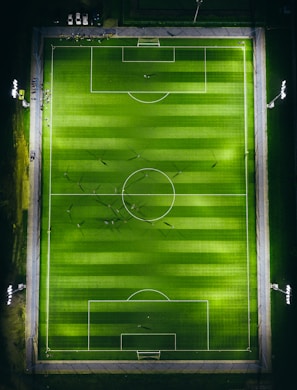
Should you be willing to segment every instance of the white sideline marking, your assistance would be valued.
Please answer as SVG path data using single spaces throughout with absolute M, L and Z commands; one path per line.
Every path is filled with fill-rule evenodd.
M 243 51 L 243 57 L 244 79 L 244 135 L 245 157 L 245 177 L 246 199 L 246 239 L 247 273 L 247 289 L 248 303 L 247 301 L 248 309 L 247 315 L 248 329 L 248 348 L 252 347 L 251 346 L 251 331 L 250 326 L 251 328 L 250 319 L 250 269 L 249 271 L 250 264 L 249 241 L 249 203 L 248 205 L 249 200 L 248 177 L 248 155 L 246 152 L 248 149 L 248 119 L 247 110 L 248 112 L 247 103 L 247 85 L 246 72 L 247 74 L 246 65 L 246 49 L 244 45 L 242 49 Z
M 242 194 L 176 194 L 176 196 L 197 196 L 201 197 L 206 196 L 246 197 L 246 245 L 247 267 L 247 282 L 248 304 L 248 341 L 249 347 L 246 349 L 218 349 L 210 350 L 209 343 L 209 323 L 208 326 L 208 346 L 207 350 L 216 352 L 221 351 L 241 351 L 241 352 L 249 350 L 250 346 L 250 279 L 250 275 L 249 268 L 250 264 L 248 223 L 248 160 L 246 154 L 245 161 L 245 171 L 246 193 Z M 244 124 L 245 146 L 245 150 L 247 150 L 248 140 L 248 109 L 247 105 L 246 54 L 245 47 L 227 46 L 212 46 L 204 47 L 204 60 L 205 94 L 206 92 L 207 83 L 206 54 L 207 48 L 216 48 L 220 49 L 225 48 L 240 49 L 243 51 L 244 85 Z M 48 230 L 50 233 L 51 221 L 51 210 L 52 196 L 122 196 L 122 194 L 78 194 L 66 193 L 68 194 L 51 193 L 52 185 L 52 120 L 49 129 L 50 134 L 49 173 L 49 204 L 48 209 L 49 213 L 48 220 Z M 48 237 L 47 260 L 46 293 L 46 306 L 47 310 L 46 317 L 46 349 L 49 350 L 49 307 L 50 273 L 50 251 L 51 241 L 49 232 Z M 69 46 L 52 46 L 51 65 L 51 91 L 52 97 L 50 101 L 50 114 L 52 119 L 53 105 L 52 107 L 53 96 L 54 49 L 62 47 L 69 48 Z M 91 65 L 90 86 L 92 89 L 93 53 L 93 47 L 99 48 L 96 46 L 84 46 L 80 48 L 91 48 Z M 118 94 L 127 93 L 126 91 L 91 91 L 91 93 L 108 93 Z M 133 194 L 133 196 L 172 196 L 172 194 Z M 65 352 L 74 350 L 62 349 L 50 349 L 53 351 L 57 351 Z M 158 91 L 143 91 L 139 93 L 162 93 Z M 88 344 L 89 342 L 89 329 L 90 325 L 89 320 L 89 309 L 88 311 Z M 198 93 L 196 92 L 172 92 L 175 93 Z M 209 320 L 209 308 L 207 305 L 207 315 Z M 99 350 L 103 352 L 110 352 L 114 350 Z M 88 350 L 81 349 L 78 351 L 89 351 L 89 343 Z M 179 351 L 189 352 L 193 350 L 181 350 Z M 116 46 L 103 46 L 115 48 Z M 196 46 L 192 48 L 203 48 Z M 89 308 L 89 302 L 93 302 L 88 300 L 88 308 Z M 189 45 L 184 48 L 191 48 Z M 78 48 L 80 47 L 71 47 L 72 48 Z
M 51 88 L 50 111 L 50 126 L 49 130 L 50 136 L 50 145 L 49 168 L 49 191 L 48 220 L 48 228 L 47 226 L 48 231 L 47 238 L 48 236 L 47 251 L 47 265 L 46 286 L 46 350 L 49 350 L 49 301 L 50 279 L 50 261 L 51 239 L 51 200 L 52 178 L 52 128 L 53 108 L 52 104 L 53 100 L 53 83 L 54 61 L 53 57 L 54 53 L 54 48 L 52 45 L 51 62 Z

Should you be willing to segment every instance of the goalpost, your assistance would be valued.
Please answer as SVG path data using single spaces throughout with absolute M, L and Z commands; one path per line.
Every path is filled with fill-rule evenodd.
M 149 46 L 160 47 L 160 43 L 159 38 L 138 38 L 137 48 L 138 47 L 145 46 Z

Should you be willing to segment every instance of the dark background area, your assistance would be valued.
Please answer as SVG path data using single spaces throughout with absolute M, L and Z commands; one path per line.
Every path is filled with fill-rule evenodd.
M 12 261 L 14 238 L 13 224 L 15 209 L 15 189 L 14 176 L 16 155 L 13 136 L 17 102 L 10 97 L 12 79 L 17 78 L 20 85 L 29 86 L 32 26 L 53 25 L 54 20 L 58 18 L 61 24 L 66 25 L 67 13 L 98 8 L 98 0 L 46 0 L 6 1 L 1 7 L 1 30 L 0 129 L 0 337 L 0 390 L 69 389 L 157 389 L 227 389 L 231 390 L 248 389 L 285 389 L 297 387 L 296 356 L 296 291 L 297 259 L 296 214 L 296 65 L 295 27 L 296 23 L 295 0 L 245 0 L 241 1 L 227 0 L 205 0 L 201 5 L 197 26 L 217 26 L 222 25 L 237 26 L 256 25 L 266 27 L 267 51 L 267 92 L 268 100 L 278 94 L 282 80 L 287 79 L 288 95 L 284 101 L 279 102 L 274 109 L 267 111 L 269 152 L 269 189 L 271 252 L 271 282 L 278 282 L 282 288 L 287 282 L 293 286 L 292 305 L 287 306 L 283 295 L 272 290 L 272 338 L 273 370 L 272 375 L 218 375 L 66 375 L 33 376 L 27 375 L 11 361 L 8 351 L 8 339 L 3 326 L 4 318 L 10 315 L 6 304 L 6 289 L 9 283 L 18 283 L 20 274 L 18 267 Z M 196 5 L 195 0 L 162 0 L 149 2 L 144 0 L 102 0 L 105 18 L 113 18 L 128 25 L 161 25 L 168 21 L 174 25 L 191 25 Z

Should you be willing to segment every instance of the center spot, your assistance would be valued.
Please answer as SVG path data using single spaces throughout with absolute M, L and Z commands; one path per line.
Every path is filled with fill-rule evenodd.
M 159 220 L 165 217 L 171 210 L 175 201 L 175 188 L 170 178 L 163 172 L 154 168 L 142 168 L 129 175 L 125 181 L 122 188 L 122 202 L 127 212 L 136 219 L 146 222 L 151 222 Z

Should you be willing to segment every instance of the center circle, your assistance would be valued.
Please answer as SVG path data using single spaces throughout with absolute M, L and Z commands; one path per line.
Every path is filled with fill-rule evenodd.
M 172 181 L 167 174 L 162 171 L 155 168 L 143 168 L 133 172 L 133 173 L 128 176 L 123 185 L 121 194 L 123 205 L 128 213 L 133 217 L 138 220 L 146 222 L 153 222 L 164 218 L 171 210 L 175 201 L 175 189 Z

